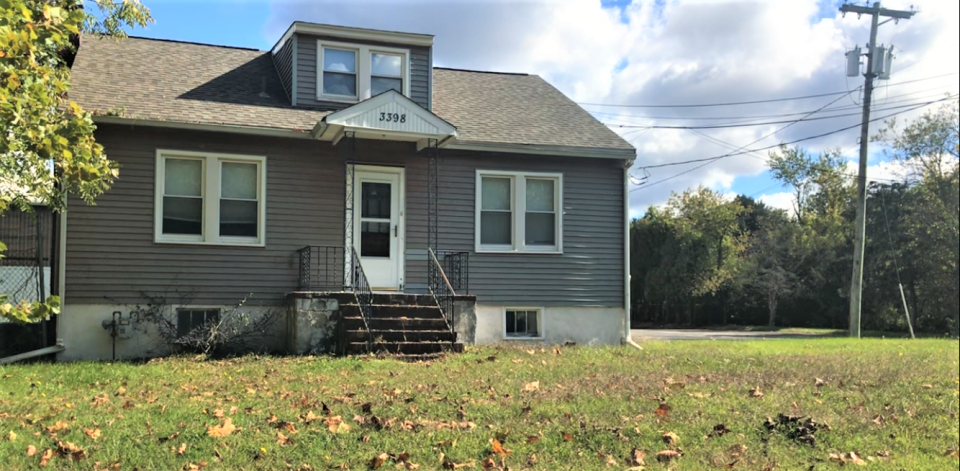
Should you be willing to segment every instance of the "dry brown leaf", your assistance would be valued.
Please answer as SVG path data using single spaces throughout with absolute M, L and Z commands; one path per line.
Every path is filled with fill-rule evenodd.
M 326 426 L 331 433 L 346 432 L 350 430 L 350 426 L 344 422 L 340 416 L 332 416 L 327 418 L 323 421 Z
M 959 458 L 960 458 L 960 451 L 956 450 L 948 450 L 945 455 L 946 457 Z
M 573 441 L 573 435 L 569 433 L 563 433 L 562 436 L 563 441 L 565 442 L 569 442 Z
M 224 417 L 224 413 L 223 409 L 218 409 L 214 410 L 212 415 L 216 418 L 221 419 Z
M 37 450 L 35 446 L 33 445 L 29 445 L 27 448 L 27 456 L 30 457 L 34 456 L 36 454 Z
M 98 439 L 101 435 L 101 433 L 100 429 L 92 429 L 84 428 L 83 430 L 84 434 L 94 440 Z
M 922 388 L 926 390 L 931 390 L 934 388 L 933 385 L 929 384 L 926 384 L 922 385 Z
M 69 428 L 69 424 L 62 421 L 58 421 L 53 425 L 46 428 L 47 432 L 52 433 L 58 432 Z
M 668 463 L 682 456 L 680 452 L 672 450 L 665 450 L 660 452 L 656 455 L 656 459 L 660 462 Z
M 820 388 L 821 388 L 826 385 L 826 382 L 823 380 L 819 378 L 815 378 L 815 387 Z
M 527 464 L 530 466 L 535 466 L 537 462 L 537 459 L 536 454 L 531 454 L 527 461 Z
M 852 464 L 861 466 L 865 466 L 867 463 L 855 452 L 851 452 L 849 453 L 841 453 L 843 454 L 831 453 L 829 456 L 830 461 L 837 462 L 843 464 Z
M 509 455 L 510 451 L 503 448 L 503 447 L 499 440 L 495 439 L 491 439 L 490 441 L 493 453 L 503 456 Z
M 41 457 L 40 464 L 41 467 L 46 467 L 49 462 L 52 458 L 55 452 L 51 449 L 47 449 L 42 455 Z
M 495 461 L 490 457 L 486 457 L 481 463 L 481 468 L 488 471 L 497 470 L 499 467 Z
M 279 431 L 276 433 L 277 439 L 277 444 L 282 446 L 291 445 L 293 444 L 293 440 L 289 438 L 280 432 Z
M 641 467 L 646 465 L 645 462 L 645 453 L 641 450 L 635 447 L 631 452 L 626 461 L 629 466 Z
M 669 413 L 672 408 L 665 402 L 661 402 L 658 408 L 655 412 L 655 415 L 666 418 L 669 417 Z
M 180 456 L 184 455 L 187 450 L 187 446 L 185 443 L 180 445 L 181 446 L 177 448 L 176 453 L 179 457 Z
M 749 396 L 753 398 L 763 398 L 764 396 L 759 386 L 758 386 L 749 391 Z
M 739 444 L 735 444 L 728 449 L 728 453 L 735 458 L 740 458 L 746 453 L 747 449 L 746 445 Z
M 540 438 L 538 436 L 532 435 L 530 436 L 528 436 L 527 441 L 528 444 L 535 444 L 540 442 Z
M 78 446 L 70 442 L 66 442 L 58 441 L 57 454 L 62 458 L 68 458 L 77 461 L 81 461 L 86 457 L 86 453 Z
M 539 390 L 540 386 L 540 385 L 539 381 L 534 381 L 523 386 L 522 391 L 525 392 L 534 392 Z
M 238 428 L 234 426 L 231 418 L 227 417 L 223 421 L 222 425 L 208 427 L 207 432 L 208 435 L 215 438 L 220 438 L 225 437 L 231 435 Z
M 232 406 L 229 411 L 229 414 L 232 415 L 233 415 L 238 411 L 238 407 L 236 406 Z
M 669 432 L 665 432 L 662 436 L 663 441 L 667 446 L 672 447 L 676 446 L 677 442 L 679 441 L 679 437 L 675 433 Z
M 267 423 L 274 423 L 278 421 L 279 420 L 277 416 L 274 414 L 272 412 L 267 420 Z M 313 415 L 312 414 L 312 410 L 311 412 L 308 412 L 308 417 Z
M 312 411 L 308 411 L 308 413 L 301 418 L 308 424 L 314 421 L 322 419 L 322 416 L 315 415 Z M 271 420 L 268 420 L 268 424 L 276 421 L 276 416 L 271 415 Z
M 877 415 L 873 420 L 872 422 L 877 425 L 880 426 L 884 425 L 885 419 L 883 415 Z

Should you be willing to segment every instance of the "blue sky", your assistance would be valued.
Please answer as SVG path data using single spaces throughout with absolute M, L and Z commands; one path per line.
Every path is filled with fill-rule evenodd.
M 269 50 L 292 20 L 298 20 L 436 34 L 435 61 L 436 65 L 485 70 L 519 71 L 539 74 L 578 102 L 612 104 L 697 104 L 791 97 L 855 89 L 863 79 L 844 77 L 842 56 L 849 47 L 867 42 L 868 19 L 840 18 L 837 0 L 661 0 L 641 1 L 619 0 L 448 0 L 444 2 L 420 0 L 216 1 L 144 0 L 157 23 L 133 35 Z M 777 187 L 758 156 L 732 157 L 699 169 L 686 165 L 645 170 L 640 167 L 721 155 L 731 150 L 716 139 L 740 148 L 781 126 L 702 130 L 709 138 L 683 130 L 617 130 L 638 148 L 638 160 L 632 171 L 637 177 L 649 173 L 649 182 L 676 177 L 655 187 L 644 187 L 630 194 L 633 215 L 642 214 L 649 205 L 663 203 L 672 192 L 702 184 L 726 194 L 755 195 L 776 206 L 789 207 L 789 189 Z M 922 10 L 913 20 L 882 26 L 880 42 L 897 44 L 899 51 L 891 83 L 922 79 L 957 71 L 960 53 L 957 2 L 952 0 L 887 0 L 883 6 L 906 9 L 913 3 Z M 584 105 L 601 121 L 632 126 L 714 124 L 730 121 L 703 119 L 718 116 L 749 116 L 806 112 L 825 105 L 835 97 L 748 106 L 708 108 L 624 108 Z M 916 104 L 958 90 L 957 75 L 884 89 L 877 95 Z M 860 122 L 856 116 L 798 124 L 752 146 L 758 148 L 815 135 Z M 851 160 L 856 158 L 857 129 L 804 143 L 813 152 L 840 147 Z M 883 161 L 879 146 L 872 147 L 873 176 L 889 177 L 896 169 Z M 853 110 L 851 99 L 845 98 L 831 107 Z

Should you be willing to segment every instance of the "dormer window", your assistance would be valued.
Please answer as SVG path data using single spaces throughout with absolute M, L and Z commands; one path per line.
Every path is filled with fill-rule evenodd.
M 383 47 L 332 42 L 322 40 L 318 42 L 318 69 L 322 71 L 319 75 L 317 101 L 359 102 L 392 89 L 409 97 L 409 50 Z
M 357 76 L 357 51 L 332 48 L 322 48 L 323 62 L 323 95 L 335 96 L 346 98 L 356 98 L 358 85 Z

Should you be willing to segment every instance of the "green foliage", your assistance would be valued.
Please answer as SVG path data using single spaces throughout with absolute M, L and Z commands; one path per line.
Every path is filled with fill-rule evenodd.
M 735 210 L 716 203 L 716 195 L 699 188 L 674 197 L 662 208 L 652 208 L 644 218 L 631 223 L 632 300 L 643 321 L 699 324 L 727 322 L 805 327 L 845 328 L 847 324 L 856 179 L 845 173 L 845 164 L 837 150 L 814 155 L 801 148 L 782 147 L 770 156 L 771 173 L 794 194 L 794 205 L 790 213 L 766 207 L 745 196 L 737 197 Z M 864 319 L 865 329 L 907 331 L 900 283 L 917 332 L 957 336 L 960 323 L 960 230 L 960 169 L 958 165 L 958 104 L 953 102 L 901 126 L 892 121 L 873 139 L 885 146 L 885 153 L 910 170 L 902 182 L 871 185 L 868 194 Z M 708 243 L 733 232 L 739 235 L 723 246 L 724 258 Z M 731 230 L 731 214 L 737 214 L 737 230 Z
M 90 204 L 111 185 L 118 175 L 118 165 L 107 158 L 102 147 L 94 138 L 95 127 L 91 114 L 67 99 L 70 75 L 68 60 L 75 52 L 79 36 L 86 33 L 122 38 L 126 26 L 144 26 L 151 21 L 148 10 L 135 0 L 97 0 L 93 3 L 100 9 L 99 16 L 85 11 L 81 0 L 0 0 L 0 134 L 0 214 L 12 206 L 27 210 L 29 201 L 39 201 L 58 211 L 64 210 L 67 194 L 73 194 Z M 19 321 L 36 320 L 39 312 L 53 312 L 59 308 L 24 305 L 1 314 Z

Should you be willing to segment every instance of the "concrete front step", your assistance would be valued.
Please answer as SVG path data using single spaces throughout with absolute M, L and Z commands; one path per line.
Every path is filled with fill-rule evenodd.
M 446 323 L 442 318 L 438 319 L 385 318 L 384 318 L 368 319 L 369 328 L 373 330 L 403 331 L 426 330 L 448 330 L 449 328 Z M 358 330 L 364 328 L 363 320 L 359 317 L 345 317 L 343 320 L 345 330 Z
M 453 342 L 455 338 L 454 334 L 448 330 L 371 330 L 370 335 L 364 330 L 360 329 L 355 329 L 346 331 L 346 336 L 347 342 L 362 342 L 372 337 L 374 341 L 397 342 Z
M 454 351 L 456 347 L 450 342 L 376 342 L 371 345 L 371 349 L 373 353 L 381 353 L 407 355 L 417 355 L 430 354 Z M 368 342 L 348 342 L 346 346 L 346 351 L 348 354 L 367 353 Z
M 436 307 L 437 303 L 432 295 L 424 294 L 390 293 L 374 293 L 372 296 L 372 303 L 376 305 L 407 306 L 431 306 Z

